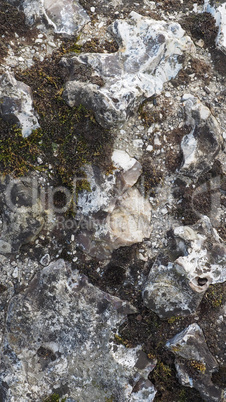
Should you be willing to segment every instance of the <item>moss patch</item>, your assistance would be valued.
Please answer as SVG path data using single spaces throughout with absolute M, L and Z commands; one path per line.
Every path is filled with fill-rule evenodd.
M 71 108 L 66 104 L 62 97 L 64 83 L 68 73 L 58 64 L 63 54 L 72 43 L 67 41 L 52 57 L 48 57 L 42 62 L 38 62 L 32 67 L 22 72 L 18 71 L 16 75 L 16 79 L 24 82 L 31 87 L 33 93 L 34 103 L 34 107 L 39 116 L 39 121 L 41 128 L 34 131 L 32 135 L 27 138 L 22 138 L 21 133 L 15 126 L 11 126 L 0 120 L 0 160 L 2 173 L 11 173 L 15 175 L 23 175 L 34 168 L 39 168 L 36 162 L 37 156 L 41 157 L 43 163 L 42 167 L 48 169 L 51 164 L 52 176 L 58 183 L 70 186 L 75 176 L 82 176 L 81 169 L 84 164 L 89 163 L 96 164 L 103 169 L 107 169 L 111 163 L 110 158 L 113 141 L 109 131 L 103 129 L 96 121 L 92 112 L 81 105 L 77 107 Z

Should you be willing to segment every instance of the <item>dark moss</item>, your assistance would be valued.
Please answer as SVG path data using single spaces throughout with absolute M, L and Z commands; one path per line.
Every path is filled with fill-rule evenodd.
M 54 53 L 52 57 L 48 57 L 42 62 L 37 62 L 34 66 L 27 70 L 21 72 L 17 71 L 16 78 L 30 86 L 33 92 L 34 106 L 39 116 L 39 121 L 41 128 L 37 129 L 32 135 L 27 138 L 22 138 L 20 130 L 0 120 L 0 164 L 2 173 L 11 173 L 15 175 L 23 175 L 30 170 L 39 168 L 48 170 L 48 166 L 52 165 L 52 176 L 57 183 L 61 183 L 71 186 L 74 176 L 84 176 L 80 169 L 87 163 L 96 164 L 103 169 L 107 170 L 110 164 L 110 157 L 113 140 L 110 135 L 109 131 L 103 129 L 96 121 L 92 112 L 81 105 L 77 107 L 71 108 L 66 104 L 62 97 L 64 83 L 67 76 L 67 71 L 59 65 L 60 59 L 72 42 L 66 41 L 63 45 L 60 50 Z M 36 160 L 37 156 L 41 157 L 43 161 L 43 165 L 38 167 Z
M 16 6 L 9 4 L 9 2 L 2 0 L 0 3 L 0 60 L 6 56 L 8 52 L 8 48 L 7 44 L 12 40 L 15 41 L 15 32 L 21 37 L 25 38 L 24 44 L 31 43 L 31 38 L 35 36 L 36 30 L 35 28 L 32 28 L 26 24 L 25 20 L 25 16 L 23 12 L 19 11 Z
M 186 31 L 196 40 L 203 39 L 206 47 L 210 48 L 214 48 L 215 46 L 215 41 L 218 31 L 218 29 L 215 24 L 215 20 L 214 18 L 210 13 L 204 12 L 205 13 L 201 13 L 197 14 L 193 13 L 190 14 L 182 20 L 180 22 L 182 26 L 182 28 Z

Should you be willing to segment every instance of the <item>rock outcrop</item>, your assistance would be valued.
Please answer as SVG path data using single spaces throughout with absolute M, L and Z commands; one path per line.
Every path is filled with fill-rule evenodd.
M 182 67 L 182 57 L 185 52 L 194 52 L 194 45 L 179 24 L 153 20 L 132 12 L 128 20 L 116 20 L 110 27 L 111 31 L 118 43 L 120 49 L 114 54 L 84 54 L 77 56 L 70 56 L 62 58 L 62 64 L 70 69 L 72 75 L 77 65 L 84 65 L 93 69 L 93 75 L 101 77 L 104 85 L 99 86 L 95 84 L 72 81 L 66 82 L 64 97 L 70 106 L 82 104 L 88 108 L 93 110 L 97 121 L 105 127 L 117 126 L 125 122 L 131 114 L 132 110 L 136 110 L 142 101 L 162 91 L 164 83 L 175 77 Z
M 35 276 L 24 293 L 13 297 L 9 305 L 7 317 L 7 330 L 4 337 L 4 347 L 3 354 L 10 350 L 10 355 L 1 364 L 1 374 L 2 388 L 8 400 L 27 400 L 24 395 L 32 395 L 32 399 L 43 399 L 55 392 L 72 400 L 90 401 L 110 399 L 136 401 L 136 392 L 131 394 L 134 386 L 140 379 L 143 383 L 138 388 L 138 396 L 146 400 L 153 401 L 156 392 L 152 384 L 147 379 L 148 374 L 155 367 L 155 362 L 141 356 L 140 347 L 127 350 L 123 345 L 113 345 L 114 333 L 115 326 L 121 321 L 126 314 L 135 312 L 134 308 L 127 303 L 105 293 L 88 283 L 86 278 L 77 272 L 71 270 L 71 266 L 61 260 L 52 263 Z M 130 379 L 131 385 L 127 386 Z

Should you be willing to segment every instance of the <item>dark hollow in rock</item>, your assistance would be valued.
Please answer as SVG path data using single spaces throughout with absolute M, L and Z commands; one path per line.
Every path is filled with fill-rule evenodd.
M 197 281 L 199 286 L 203 286 L 207 283 L 208 279 L 207 278 L 203 278 L 199 277 Z

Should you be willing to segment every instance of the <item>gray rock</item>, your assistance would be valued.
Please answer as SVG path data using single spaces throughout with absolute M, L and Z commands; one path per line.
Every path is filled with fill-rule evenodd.
M 161 317 L 167 317 L 177 315 L 186 315 L 194 313 L 197 309 L 205 292 L 208 288 L 210 284 L 223 283 L 226 279 L 226 267 L 225 263 L 226 253 L 225 246 L 220 242 L 218 237 L 212 227 L 209 218 L 205 217 L 192 227 L 186 226 L 182 226 L 174 228 L 174 252 L 171 254 L 169 249 L 169 256 L 175 261 L 166 263 L 162 262 L 158 257 L 151 269 L 143 291 L 143 299 L 146 306 L 155 312 Z
M 223 401 L 223 391 L 212 383 L 211 378 L 213 372 L 217 370 L 218 366 L 217 362 L 208 349 L 202 330 L 197 324 L 192 324 L 184 330 L 166 343 L 166 347 L 170 349 L 176 356 L 176 360 L 175 363 L 179 380 L 182 385 L 194 388 L 198 390 L 205 401 L 210 402 L 218 402 Z
M 77 0 L 54 0 L 56 1 L 48 0 L 6 0 L 10 3 L 22 9 L 24 13 L 26 18 L 26 22 L 31 25 L 38 21 L 39 23 L 39 28 L 45 31 L 47 29 L 40 24 L 40 20 L 44 19 L 52 28 L 53 26 L 55 32 L 69 35 L 73 35 L 77 32 L 79 32 L 86 23 L 90 21 L 89 17 L 85 11 L 81 6 Z
M 0 116 L 5 120 L 13 124 L 18 124 L 22 131 L 22 135 L 25 137 L 29 136 L 32 132 L 34 130 L 40 127 L 38 121 L 37 115 L 33 108 L 32 92 L 29 86 L 20 81 L 17 81 L 11 73 L 6 73 L 0 77 Z
M 184 316 L 194 313 L 202 299 L 202 295 L 196 293 L 189 285 L 189 281 L 186 276 L 186 271 L 182 270 L 177 264 L 171 263 L 164 265 L 158 259 L 151 269 L 143 291 L 143 300 L 145 305 L 150 309 L 163 318 L 177 315 Z
M 34 241 L 40 232 L 44 224 L 44 208 L 38 196 L 38 186 L 35 177 L 30 178 L 10 179 L 9 181 L 5 180 L 1 185 L 1 189 L 3 197 L 1 208 L 2 206 L 2 227 L 0 239 L 0 254 L 16 253 L 20 249 L 21 245 Z
M 216 21 L 216 24 L 219 28 L 217 37 L 216 38 L 216 44 L 219 49 L 225 53 L 226 53 L 226 4 L 225 0 L 215 1 L 216 0 L 209 1 L 211 0 L 206 0 L 204 6 L 204 11 L 208 12 L 212 14 Z
M 110 28 L 119 45 L 119 51 L 112 54 L 87 53 L 76 56 L 67 56 L 62 59 L 62 64 L 67 67 L 73 72 L 81 64 L 93 69 L 93 74 L 101 77 L 104 83 L 101 87 L 95 84 L 79 82 L 76 80 L 67 82 L 65 87 L 64 98 L 70 106 L 82 104 L 94 111 L 97 121 L 105 127 L 117 126 L 125 121 L 133 110 L 138 108 L 139 104 L 145 99 L 161 92 L 165 82 L 176 76 L 182 66 L 178 58 L 186 51 L 194 51 L 194 45 L 188 36 L 184 35 L 184 31 L 179 24 L 153 20 L 149 18 L 143 17 L 135 12 L 131 12 L 129 19 L 115 21 Z
M 49 23 L 49 24 L 53 26 L 56 33 L 65 33 L 69 35 L 72 35 L 79 31 L 90 19 L 85 11 L 81 6 L 78 1 L 66 0 L 58 0 L 54 1 L 50 0 L 44 0 L 43 3 L 44 13 Z
M 217 121 L 208 108 L 201 103 L 198 99 L 193 97 L 185 101 L 185 110 L 187 118 L 187 125 L 192 127 L 191 132 L 183 137 L 181 144 L 181 148 L 183 153 L 183 163 L 180 171 L 185 175 L 197 178 L 202 174 L 210 170 L 215 159 L 221 148 L 222 142 L 223 144 L 221 129 Z
M 142 356 L 143 352 L 139 348 L 127 350 L 123 345 L 117 345 L 113 342 L 114 332 L 122 319 L 126 314 L 136 312 L 133 307 L 117 298 L 109 295 L 89 284 L 86 279 L 62 260 L 58 260 L 42 270 L 40 274 L 36 275 L 24 293 L 13 297 L 8 308 L 6 331 L 3 344 L 4 361 L 2 361 L 0 379 L 8 387 L 7 394 L 7 400 L 11 401 L 16 400 L 30 401 L 29 393 L 33 400 L 42 400 L 58 389 L 71 400 L 88 401 L 103 401 L 108 398 L 120 401 L 135 400 L 136 392 L 131 394 L 134 386 L 138 381 L 142 381 L 138 394 L 150 402 L 154 400 L 155 392 L 153 385 L 147 379 L 148 374 L 154 368 L 155 363 Z

